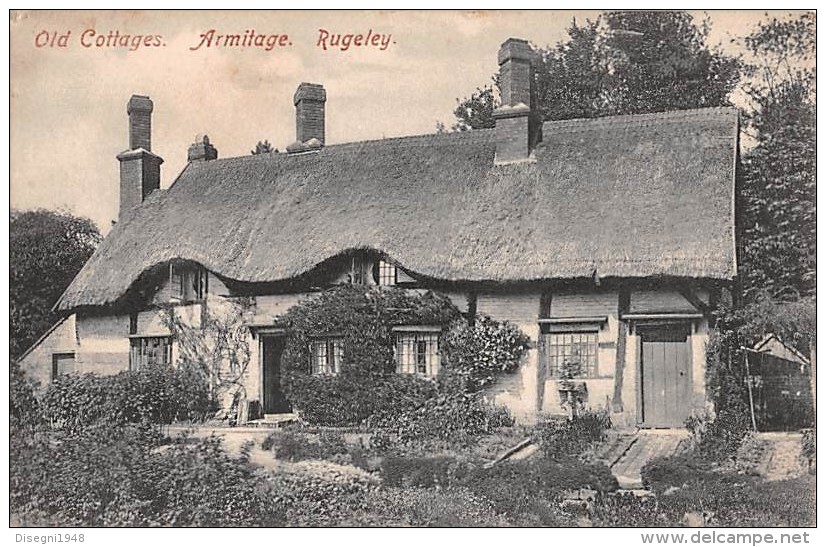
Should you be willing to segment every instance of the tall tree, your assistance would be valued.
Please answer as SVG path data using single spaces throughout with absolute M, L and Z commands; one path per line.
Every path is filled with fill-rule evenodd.
M 50 309 L 94 251 L 102 238 L 98 229 L 91 220 L 63 213 L 41 210 L 20 212 L 12 210 L 10 217 L 9 260 L 10 322 L 10 354 L 13 358 L 18 356 L 25 350 L 59 318 Z
M 816 88 L 814 60 L 816 49 L 815 15 L 808 13 L 783 19 L 773 18 L 760 24 L 744 41 L 753 58 L 745 69 L 750 78 L 745 87 L 751 103 L 746 122 L 747 130 L 757 143 L 744 153 L 740 198 L 743 285 L 746 297 L 752 299 L 766 290 L 773 298 L 786 300 L 815 294 L 816 262 Z
M 674 11 L 618 11 L 607 13 L 580 26 L 574 19 L 568 30 L 568 39 L 554 46 L 537 50 L 535 97 L 536 107 L 544 120 L 557 120 L 727 105 L 728 96 L 739 80 L 740 68 L 738 60 L 708 46 L 709 22 L 703 20 L 698 26 L 689 13 Z M 493 127 L 493 89 L 483 88 L 460 102 L 454 113 L 457 119 L 456 129 Z

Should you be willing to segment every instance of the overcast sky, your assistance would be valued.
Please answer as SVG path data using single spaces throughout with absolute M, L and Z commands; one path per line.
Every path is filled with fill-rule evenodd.
M 118 212 L 118 153 L 128 148 L 126 104 L 132 93 L 149 95 L 154 102 L 152 147 L 165 161 L 162 168 L 162 187 L 167 187 L 186 164 L 186 150 L 197 134 L 207 133 L 222 157 L 244 155 L 264 138 L 282 150 L 295 139 L 293 92 L 302 80 L 322 84 L 327 88 L 327 144 L 434 132 L 437 120 L 451 125 L 457 97 L 467 96 L 478 86 L 486 84 L 497 69 L 496 54 L 500 43 L 511 36 L 524 38 L 543 47 L 565 38 L 565 29 L 574 17 L 579 21 L 596 17 L 596 12 L 522 12 L 17 12 L 11 16 L 11 207 L 24 209 L 35 208 L 63 209 L 93 219 L 105 233 Z M 193 51 L 208 30 L 223 33 L 287 34 L 292 45 L 272 49 L 205 46 Z M 762 11 L 712 11 L 712 42 L 727 45 L 733 35 L 746 35 L 764 15 Z M 348 50 L 318 48 L 319 28 L 334 34 L 390 34 L 388 48 L 351 46 Z M 82 47 L 81 34 L 89 29 L 83 41 L 91 45 L 100 34 L 105 41 L 111 30 L 130 35 L 158 36 L 159 48 Z M 69 30 L 67 47 L 55 47 Z

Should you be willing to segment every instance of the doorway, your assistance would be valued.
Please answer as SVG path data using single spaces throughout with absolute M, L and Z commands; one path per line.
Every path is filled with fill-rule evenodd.
M 641 339 L 640 380 L 639 384 L 641 408 L 640 413 L 641 427 L 662 428 L 682 428 L 691 411 L 692 395 L 692 365 L 690 337 L 690 325 L 675 323 L 649 326 L 638 326 L 637 330 Z
M 281 385 L 281 358 L 284 347 L 285 338 L 281 335 L 262 335 L 260 339 L 260 351 L 263 377 L 262 386 L 263 409 L 265 414 L 288 413 L 292 411 L 291 405 L 284 395 Z

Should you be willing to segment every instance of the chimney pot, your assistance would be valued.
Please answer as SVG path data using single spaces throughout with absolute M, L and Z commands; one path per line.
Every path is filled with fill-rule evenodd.
M 217 149 L 211 144 L 207 135 L 202 136 L 198 135 L 194 143 L 189 146 L 187 154 L 188 160 L 189 162 L 196 161 L 208 161 L 217 159 L 218 155 Z
M 153 103 L 148 96 L 138 95 L 132 95 L 127 105 L 127 113 L 129 117 L 129 144 L 130 150 L 135 150 L 141 148 L 151 152 L 151 115 L 153 111 Z
M 298 87 L 294 95 L 294 104 L 296 108 L 296 140 L 300 143 L 306 143 L 314 138 L 323 145 L 325 141 L 325 114 L 326 92 L 322 85 L 303 82 Z

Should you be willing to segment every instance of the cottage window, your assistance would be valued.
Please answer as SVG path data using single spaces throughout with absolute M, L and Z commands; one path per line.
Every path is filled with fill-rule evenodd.
M 399 327 L 396 334 L 395 355 L 398 372 L 408 374 L 420 374 L 430 377 L 434 377 L 438 375 L 440 365 L 439 346 L 439 330 L 427 327 L 417 329 L 413 327 L 406 331 L 404 327 Z
M 158 365 L 170 365 L 172 361 L 172 343 L 171 336 L 152 336 L 150 337 L 134 337 L 130 339 L 130 370 L 139 370 L 147 366 Z
M 172 299 L 184 302 L 190 302 L 204 299 L 207 293 L 207 274 L 205 269 L 199 265 L 190 264 L 170 264 L 170 290 Z
M 312 341 L 310 346 L 311 364 L 311 370 L 312 374 L 337 374 L 341 372 L 341 368 L 343 361 L 343 340 L 340 338 L 325 338 Z
M 378 277 L 377 281 L 380 286 L 391 286 L 397 284 L 397 269 L 395 265 L 389 262 L 382 260 L 378 261 Z
M 557 332 L 551 331 L 543 334 L 544 351 L 548 376 L 559 378 L 591 378 L 597 376 L 597 366 L 598 332 L 595 326 L 594 330 L 565 331 Z

